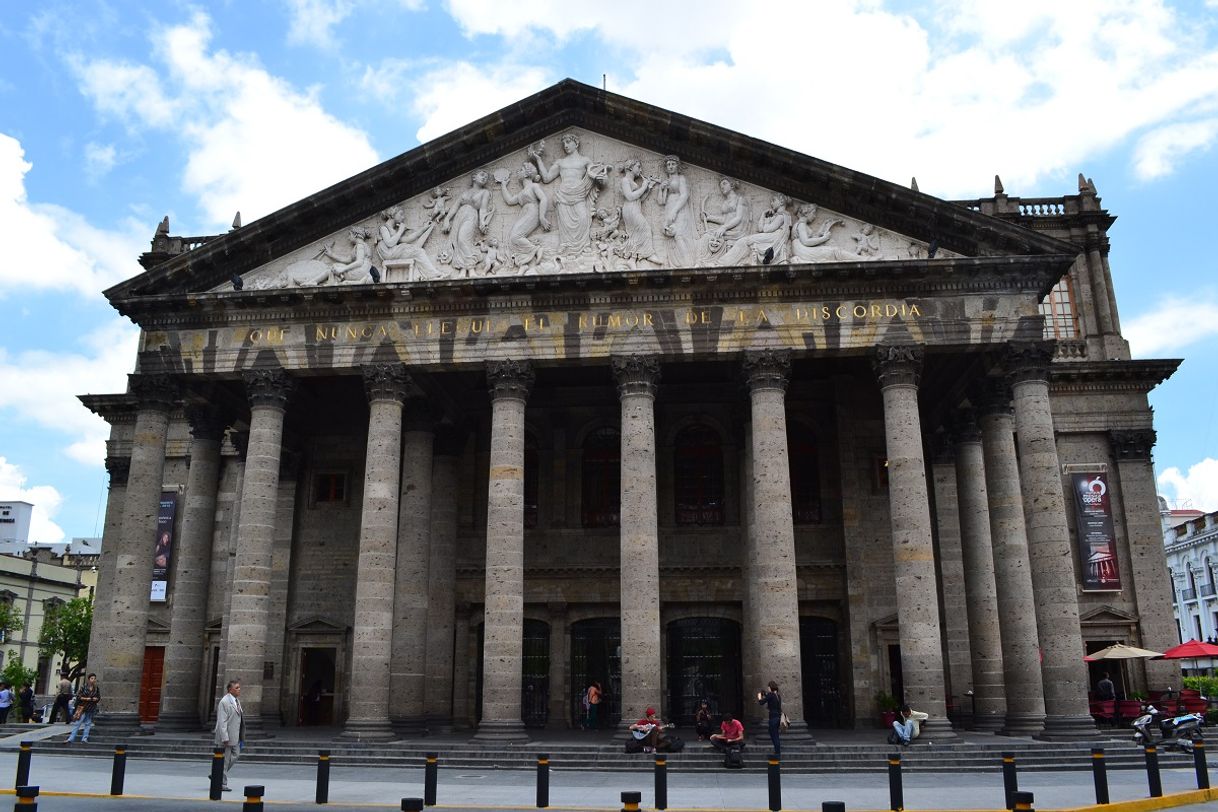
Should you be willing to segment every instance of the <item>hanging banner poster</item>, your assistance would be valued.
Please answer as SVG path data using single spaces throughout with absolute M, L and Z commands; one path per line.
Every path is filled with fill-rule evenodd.
M 1076 523 L 1082 568 L 1083 590 L 1100 591 L 1121 590 L 1121 582 L 1116 551 L 1112 513 L 1106 473 L 1076 473 L 1072 475 L 1072 484 L 1075 497 Z
M 159 504 L 156 528 L 156 536 L 150 600 L 154 602 L 165 602 L 167 598 L 167 589 L 175 535 L 175 520 L 178 495 L 174 492 L 163 492 Z

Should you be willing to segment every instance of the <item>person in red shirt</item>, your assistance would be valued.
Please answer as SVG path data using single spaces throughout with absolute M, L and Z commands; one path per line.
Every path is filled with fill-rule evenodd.
M 654 752 L 661 742 L 660 734 L 664 726 L 663 722 L 658 718 L 654 709 L 649 707 L 645 712 L 645 716 L 629 727 L 635 739 L 643 742 L 644 752 Z
M 741 748 L 744 744 L 744 728 L 740 721 L 733 718 L 731 714 L 724 713 L 721 725 L 721 732 L 710 737 L 711 744 L 718 749 L 725 751 L 734 748 Z

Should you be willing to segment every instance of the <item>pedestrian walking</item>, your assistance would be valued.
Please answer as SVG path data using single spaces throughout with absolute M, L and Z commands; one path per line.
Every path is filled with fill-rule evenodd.
M 88 742 L 88 737 L 93 725 L 94 715 L 101 698 L 101 693 L 97 683 L 97 676 L 94 672 L 87 677 L 87 684 L 78 692 L 72 730 L 67 738 L 67 742 L 74 742 L 78 733 L 83 725 L 83 733 L 82 742 Z
M 238 760 L 243 734 L 243 711 L 240 701 L 241 685 L 239 680 L 230 680 L 226 687 L 226 692 L 217 705 L 217 720 L 214 732 L 214 745 L 225 748 L 222 791 L 230 791 L 228 780 L 229 772 L 233 764 Z

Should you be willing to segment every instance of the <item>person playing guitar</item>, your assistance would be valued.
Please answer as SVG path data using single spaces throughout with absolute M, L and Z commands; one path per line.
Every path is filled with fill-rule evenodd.
M 629 727 L 635 739 L 644 742 L 644 752 L 654 752 L 661 743 L 661 731 L 676 726 L 672 724 L 665 724 L 657 716 L 654 708 L 648 707 L 645 712 L 645 716 Z

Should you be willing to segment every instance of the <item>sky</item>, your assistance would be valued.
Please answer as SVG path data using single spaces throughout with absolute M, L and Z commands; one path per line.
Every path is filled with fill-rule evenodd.
M 35 503 L 31 541 L 100 535 L 107 479 L 103 466 L 107 425 L 80 405 L 76 394 L 122 392 L 134 362 L 137 330 L 110 308 L 100 291 L 141 271 L 136 261 L 166 214 L 176 235 L 225 232 L 239 210 L 245 224 L 569 76 L 904 185 L 916 176 L 921 191 L 954 200 L 990 196 L 998 173 L 1009 196 L 1074 195 L 1079 171 L 1094 180 L 1104 206 L 1119 218 L 1109 233 L 1120 320 L 1136 358 L 1184 358 L 1180 371 L 1151 394 L 1158 434 L 1155 458 L 1161 493 L 1174 505 L 1218 511 L 1218 262 L 1211 239 L 1218 230 L 1213 193 L 1218 169 L 1218 0 L 1084 0 L 790 1 L 645 0 L 273 0 L 211 3 L 0 0 L 0 430 L 0 497 Z

